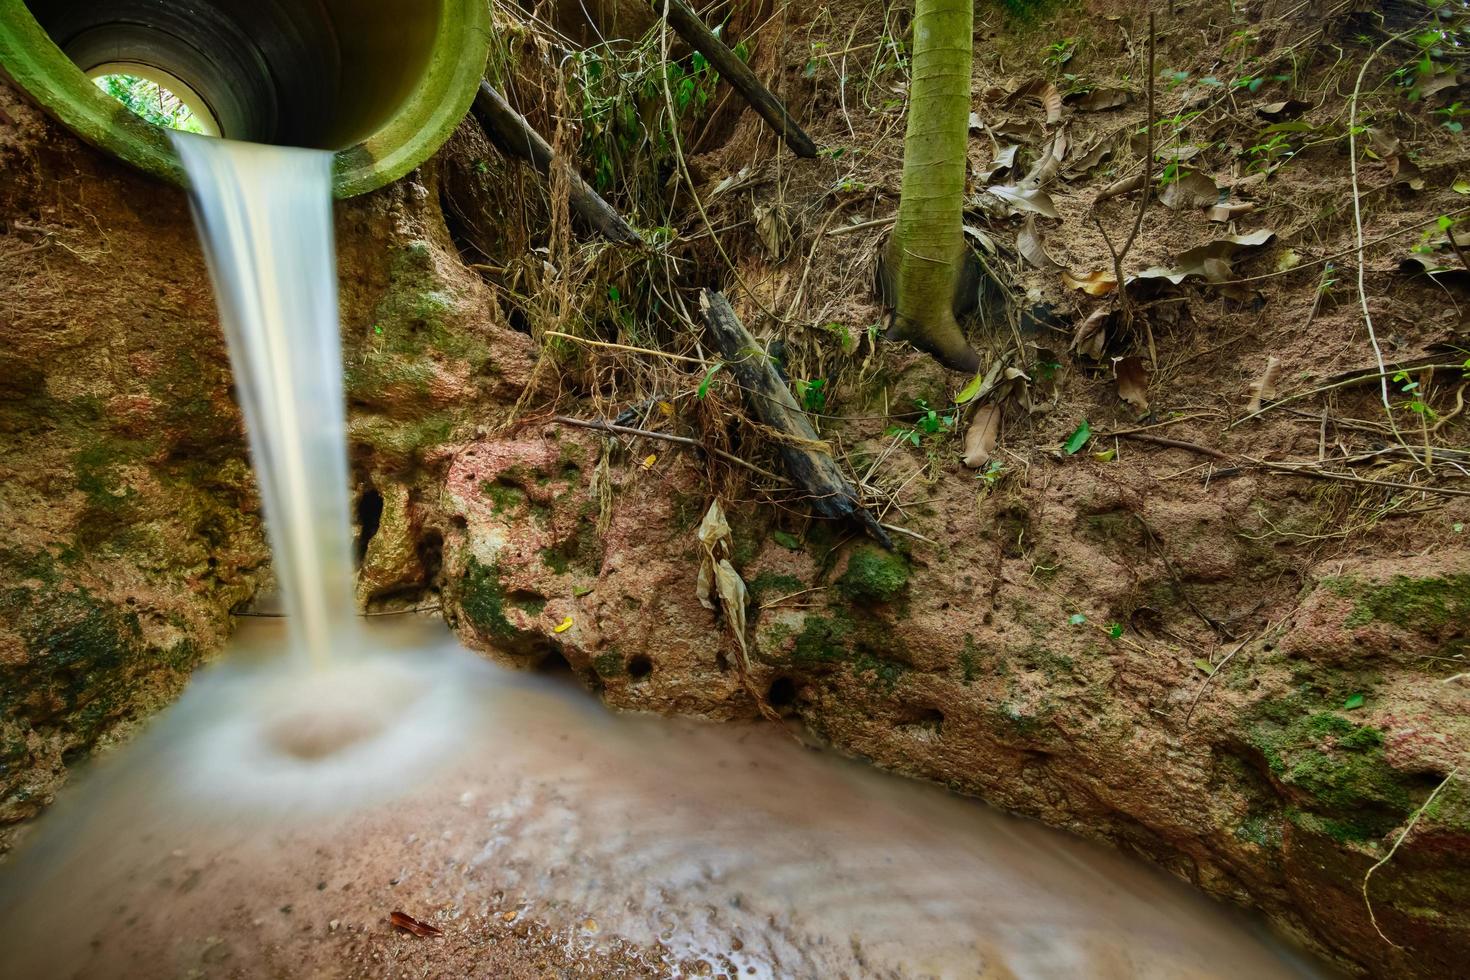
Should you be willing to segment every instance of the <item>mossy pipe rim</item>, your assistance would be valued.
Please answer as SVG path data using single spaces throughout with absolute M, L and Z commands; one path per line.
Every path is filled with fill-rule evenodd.
M 487 61 L 491 30 L 489 5 L 480 0 L 439 0 L 441 8 L 431 54 L 416 86 L 379 128 L 362 141 L 337 151 L 334 167 L 334 192 L 337 197 L 349 197 L 377 189 L 409 173 L 442 145 L 470 108 Z M 66 56 L 31 14 L 23 0 L 0 0 L 0 72 L 66 127 L 87 142 L 138 169 L 182 186 L 186 178 L 163 130 L 142 120 L 100 89 Z

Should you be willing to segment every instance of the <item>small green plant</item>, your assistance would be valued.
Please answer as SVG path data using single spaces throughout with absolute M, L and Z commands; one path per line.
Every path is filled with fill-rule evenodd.
M 826 379 L 819 378 L 808 380 L 795 380 L 795 386 L 806 411 L 813 413 L 820 413 L 824 411 L 827 403 Z
M 1077 45 L 1077 38 L 1062 38 L 1050 44 L 1044 49 L 1043 64 L 1055 70 L 1059 70 L 1074 56 Z
M 955 415 L 953 411 L 942 413 L 932 407 L 923 399 L 915 399 L 915 403 L 919 410 L 919 417 L 913 425 L 898 425 L 890 427 L 887 431 L 888 436 L 900 436 L 916 447 L 921 446 L 925 438 L 951 432 L 955 424 Z
M 1088 421 L 1084 418 L 1064 442 L 1062 448 L 1067 455 L 1074 455 L 1087 445 L 1092 437 L 1092 431 Z
M 992 492 L 1004 475 L 1005 467 L 1000 459 L 991 459 L 984 470 L 976 475 L 976 479 L 983 480 L 987 493 Z
M 1465 108 L 1462 103 L 1457 101 L 1449 106 L 1434 110 L 1434 114 L 1444 117 L 1441 126 L 1453 133 L 1459 133 L 1463 131 L 1463 125 L 1458 118 L 1470 114 L 1470 109 Z
M 1411 378 L 1405 370 L 1394 373 L 1393 382 L 1400 385 L 1400 391 L 1409 397 L 1402 407 L 1418 415 L 1427 422 L 1437 417 L 1437 413 L 1427 403 L 1423 398 L 1420 382 Z
M 1268 172 L 1283 163 L 1296 153 L 1288 135 L 1282 132 L 1270 133 L 1268 139 L 1263 135 L 1262 142 L 1247 148 L 1246 153 L 1250 160 L 1248 170 L 1252 172 Z

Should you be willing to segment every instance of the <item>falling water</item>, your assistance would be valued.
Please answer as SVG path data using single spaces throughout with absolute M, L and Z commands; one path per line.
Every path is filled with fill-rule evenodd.
M 331 658 L 333 649 L 352 648 L 355 628 L 348 476 L 331 197 L 332 154 L 326 151 L 245 143 L 179 133 L 170 134 L 191 184 L 191 200 L 225 332 L 288 621 L 289 645 L 297 655 L 320 667 Z

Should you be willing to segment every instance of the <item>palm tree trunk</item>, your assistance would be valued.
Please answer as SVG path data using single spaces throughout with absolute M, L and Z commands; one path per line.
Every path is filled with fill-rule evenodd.
M 888 245 L 887 266 L 896 276 L 896 309 L 890 337 L 912 343 L 955 370 L 976 371 L 980 359 L 967 343 L 954 314 L 955 295 L 966 257 L 962 229 L 973 36 L 973 0 L 917 0 L 913 31 L 913 58 L 898 221 Z

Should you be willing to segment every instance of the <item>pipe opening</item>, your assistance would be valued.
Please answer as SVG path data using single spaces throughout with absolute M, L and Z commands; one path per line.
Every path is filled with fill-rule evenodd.
M 178 98 L 199 119 L 208 119 L 218 135 L 238 140 L 340 150 L 361 141 L 379 129 L 412 94 L 430 61 L 440 26 L 441 4 L 412 0 L 195 0 L 187 3 L 164 0 L 26 0 L 30 13 L 62 52 L 89 77 L 123 73 L 157 84 Z
M 189 86 L 179 79 L 151 66 L 128 63 L 111 63 L 98 66 L 87 73 L 100 90 L 114 98 L 149 123 L 167 128 L 213 136 L 220 136 L 218 123 L 207 103 Z

